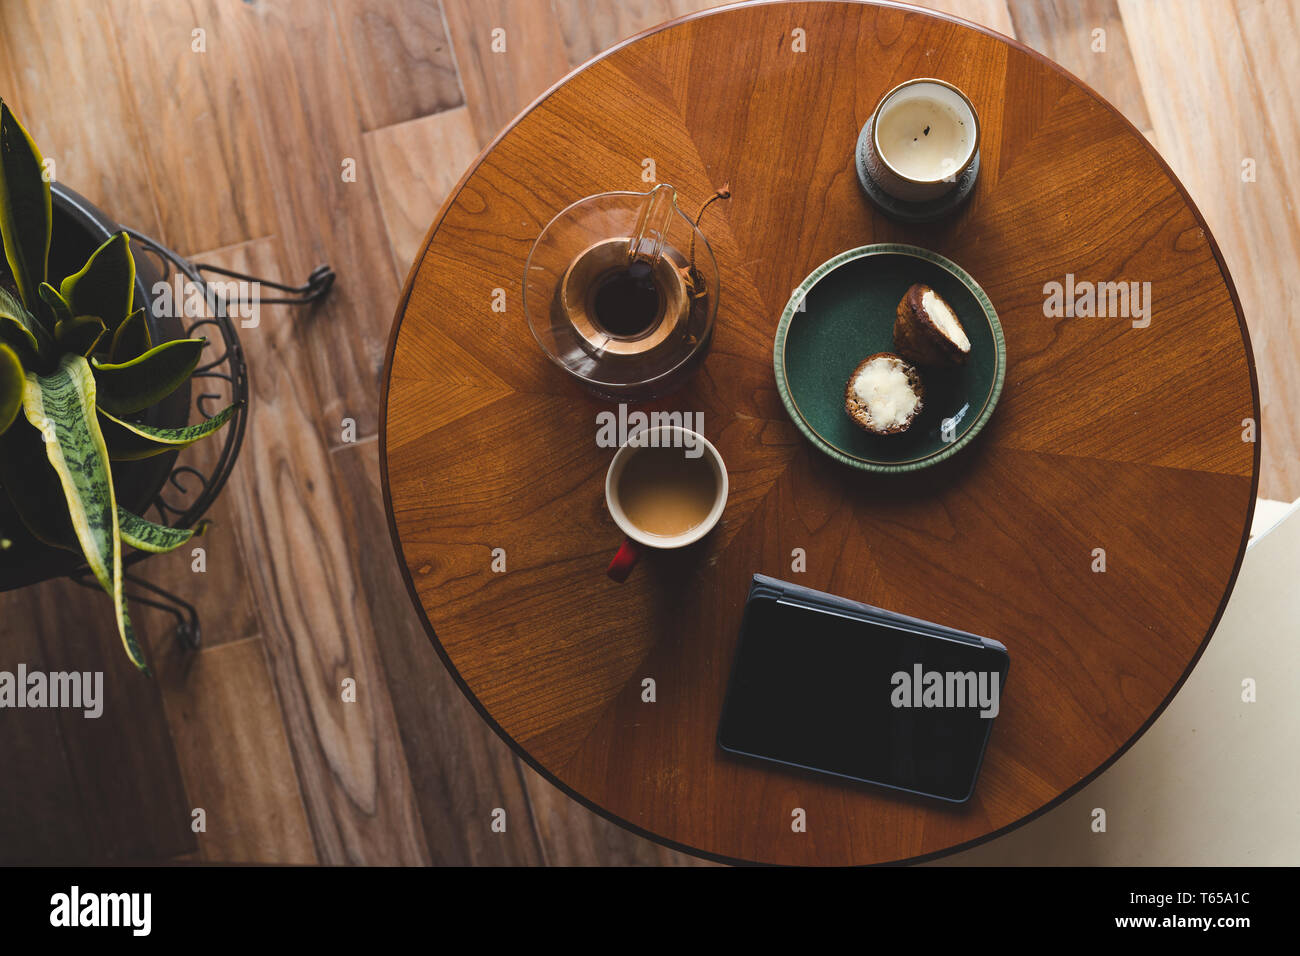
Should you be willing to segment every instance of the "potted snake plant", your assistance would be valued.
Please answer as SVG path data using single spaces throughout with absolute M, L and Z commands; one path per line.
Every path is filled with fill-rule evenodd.
M 0 234 L 4 255 L 0 270 L 0 497 L 23 526 L 10 533 L 0 524 L 0 548 L 55 548 L 77 553 L 112 602 L 118 634 L 133 665 L 148 670 L 132 627 L 123 590 L 123 550 L 126 546 L 154 553 L 173 550 L 189 540 L 195 531 L 158 525 L 121 506 L 114 482 L 120 470 L 141 459 L 169 454 L 217 431 L 234 414 L 234 404 L 197 425 L 169 429 L 149 422 L 149 411 L 190 379 L 206 343 L 204 339 L 179 338 L 157 344 L 152 341 L 150 316 L 137 303 L 136 267 L 127 233 L 118 231 L 99 246 L 80 269 L 67 276 L 49 276 L 54 220 L 50 185 L 38 147 L 8 107 L 0 99 Z

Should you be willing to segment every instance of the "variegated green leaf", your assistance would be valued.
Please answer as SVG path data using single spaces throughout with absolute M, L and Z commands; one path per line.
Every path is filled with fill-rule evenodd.
M 78 316 L 74 318 L 62 320 L 55 325 L 55 340 L 61 352 L 69 352 L 85 356 L 90 355 L 107 331 L 105 324 L 98 316 Z
M 116 330 L 112 339 L 109 358 L 112 363 L 124 363 L 141 356 L 152 348 L 152 344 L 148 324 L 145 317 L 145 310 L 141 308 L 132 313 Z
M 122 539 L 125 543 L 137 549 L 155 553 L 169 552 L 190 540 L 197 532 L 193 529 L 178 529 L 160 525 L 134 514 L 119 506 L 118 511 L 118 518 Z
M 80 272 L 63 280 L 59 292 L 75 315 L 96 315 L 102 318 L 108 328 L 113 331 L 131 314 L 136 272 L 128 235 L 122 232 L 114 235 L 95 251 Z
M 146 669 L 144 657 L 134 635 L 123 592 L 120 530 L 109 458 L 96 413 L 96 382 L 86 359 L 78 355 L 64 355 L 52 375 L 27 374 L 24 395 L 24 411 L 29 422 L 43 435 L 47 457 L 59 477 L 72 525 L 90 570 L 114 603 L 120 637 L 131 661 L 142 670 Z
M 5 257 L 22 299 L 29 311 L 37 311 L 39 285 L 46 277 L 53 222 L 50 187 L 44 176 L 43 161 L 39 149 L 5 103 L 0 100 L 0 238 L 3 242 Z
M 23 364 L 15 350 L 6 344 L 0 343 L 0 434 L 6 432 L 17 416 L 22 406 L 25 378 Z
M 103 363 L 96 359 L 91 360 L 98 389 L 98 406 L 116 415 L 129 415 L 155 404 L 187 380 L 197 365 L 207 339 L 178 339 L 156 346 L 137 358 L 121 363 Z
M 114 460 L 135 460 L 183 448 L 215 432 L 227 422 L 238 406 L 232 404 L 208 420 L 194 425 L 176 429 L 155 427 L 122 420 L 103 410 L 99 410 L 101 427 L 109 452 L 110 458 Z
M 25 326 L 30 322 L 30 315 L 21 301 L 13 296 L 4 286 L 0 284 L 0 314 L 11 316 Z
M 16 318 L 20 318 L 25 324 L 28 320 L 28 314 L 24 305 L 7 290 L 4 286 L 0 284 L 0 313 L 12 315 Z

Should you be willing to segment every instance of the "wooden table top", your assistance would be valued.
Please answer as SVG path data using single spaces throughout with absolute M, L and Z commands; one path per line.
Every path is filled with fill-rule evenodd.
M 720 858 L 783 863 L 855 864 L 917 859 L 985 838 L 1057 803 L 1125 750 L 1168 703 L 1208 641 L 1238 571 L 1253 509 L 1259 449 L 1243 422 L 1260 418 L 1253 363 L 1234 289 L 1203 221 L 1165 163 L 1119 113 L 1043 57 L 982 28 L 911 8 L 839 2 L 740 5 L 682 20 L 619 46 L 552 89 L 487 148 L 444 206 L 410 275 L 390 343 L 381 454 L 391 526 L 409 586 L 439 652 L 483 715 L 532 765 L 589 806 L 665 843 Z M 596 445 L 597 413 L 613 406 L 589 396 L 546 359 L 529 332 L 521 302 L 523 266 L 533 240 L 553 214 L 580 197 L 615 189 L 642 190 L 646 157 L 691 212 L 725 182 L 733 194 L 705 216 L 723 284 L 712 352 L 685 388 L 644 408 L 703 412 L 704 430 L 728 462 L 732 493 L 721 525 L 690 553 L 645 559 L 621 587 L 603 573 L 620 536 L 603 505 L 603 478 L 613 451 Z M 1010 678 L 973 800 L 960 808 L 733 759 L 718 750 L 714 737 L 750 577 L 756 571 L 1001 640 L 1013 658 Z M 851 246 L 898 240 L 944 253 L 973 275 L 998 309 L 1009 349 L 1005 390 L 995 415 L 976 443 L 943 465 L 899 479 L 860 473 L 829 460 L 800 437 L 779 401 L 772 368 L 773 332 L 792 289 L 819 264 Z M 885 90 L 917 74 L 944 78 L 968 92 L 982 119 L 982 168 L 974 196 L 958 215 L 935 225 L 892 224 L 864 198 L 854 172 L 854 139 Z M 1045 284 L 1074 280 L 1150 282 L 1151 324 L 1137 329 L 1128 318 L 1044 317 Z M 657 701 L 642 702 L 643 678 L 656 680 Z M 793 809 L 806 810 L 807 832 L 792 832 Z M 806 552 L 806 571 L 791 571 L 795 548 Z

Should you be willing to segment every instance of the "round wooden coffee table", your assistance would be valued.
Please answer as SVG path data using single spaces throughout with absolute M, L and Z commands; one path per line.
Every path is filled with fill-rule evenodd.
M 482 714 L 528 763 L 587 806 L 668 845 L 724 860 L 858 865 L 929 857 L 987 838 L 1057 804 L 1121 754 L 1164 709 L 1205 647 L 1237 575 L 1256 495 L 1259 405 L 1246 329 L 1222 258 L 1190 198 L 1146 140 L 1108 104 L 1047 60 L 1006 38 L 959 21 L 892 5 L 822 2 L 742 5 L 677 21 L 618 46 L 547 93 L 485 150 L 437 217 L 397 312 L 388 361 L 382 463 L 392 531 L 409 588 L 437 650 Z M 728 462 L 732 493 L 722 524 L 691 552 L 643 561 L 623 586 L 604 575 L 620 537 L 603 504 L 603 478 L 613 450 L 597 446 L 597 413 L 614 406 L 590 397 L 547 360 L 529 333 L 520 299 L 524 261 L 543 224 L 573 200 L 612 189 L 644 190 L 649 158 L 658 180 L 675 184 L 689 214 L 725 183 L 733 197 L 710 208 L 703 225 L 717 254 L 723 284 L 714 345 L 688 386 L 648 408 L 703 412 L 704 430 Z M 714 739 L 749 581 L 755 571 L 999 639 L 1011 652 L 1011 674 L 974 798 L 960 808 L 728 758 Z M 1009 353 L 1002 401 L 982 436 L 949 462 L 899 479 L 853 471 L 815 451 L 788 420 L 772 370 L 773 333 L 790 292 L 822 261 L 867 242 L 912 242 L 954 259 L 984 287 L 1000 315 Z M 968 92 L 983 119 L 982 171 L 971 201 L 952 219 L 923 227 L 890 223 L 865 199 L 854 173 L 854 140 L 883 92 L 917 74 L 944 78 Z M 1150 317 L 1049 317 L 1044 309 L 1048 283 L 1149 282 Z M 642 679 L 655 679 L 656 702 L 642 702 Z M 807 832 L 792 832 L 793 809 L 805 809 Z

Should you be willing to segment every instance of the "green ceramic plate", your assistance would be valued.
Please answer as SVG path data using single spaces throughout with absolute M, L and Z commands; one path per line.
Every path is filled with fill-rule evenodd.
M 907 472 L 945 460 L 967 445 L 990 418 L 1002 390 L 1006 362 L 1004 336 L 996 312 L 984 291 L 964 270 L 940 254 L 906 244 L 875 244 L 847 250 L 819 267 L 798 287 L 781 316 L 775 339 L 774 360 L 777 385 L 783 402 L 795 424 L 816 447 L 841 463 L 872 472 Z M 896 436 L 874 436 L 857 427 L 844 410 L 844 392 L 850 374 L 864 358 L 876 352 L 893 351 L 892 330 L 897 304 L 915 281 L 930 285 L 953 307 L 971 342 L 971 357 L 965 365 L 949 370 L 921 369 L 925 391 L 924 410 L 908 431 Z

